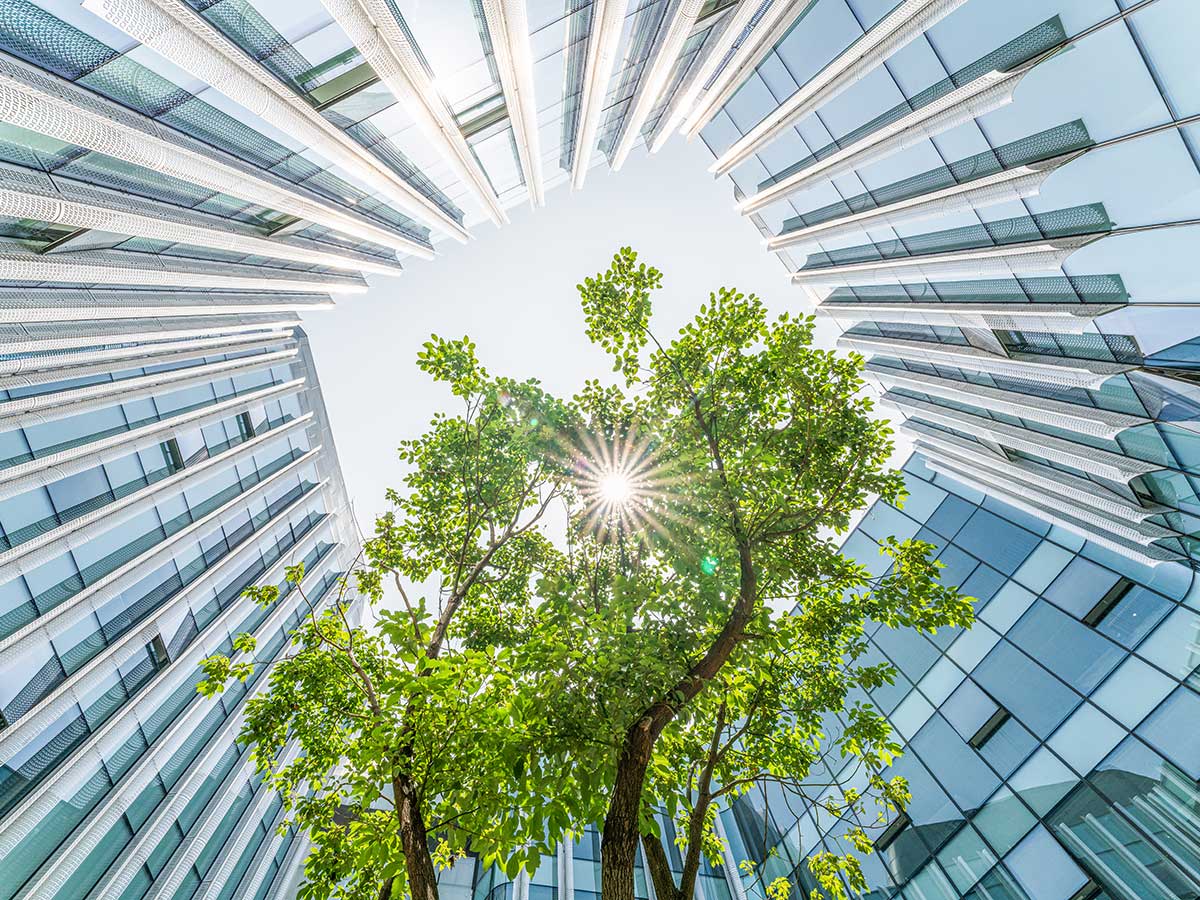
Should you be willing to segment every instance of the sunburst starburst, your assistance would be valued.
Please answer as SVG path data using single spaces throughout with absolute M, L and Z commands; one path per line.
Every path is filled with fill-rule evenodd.
M 576 481 L 583 503 L 582 518 L 585 528 L 599 537 L 610 540 L 620 536 L 636 537 L 652 530 L 664 532 L 657 515 L 663 509 L 664 492 L 671 481 L 657 460 L 648 439 L 637 440 L 631 432 L 622 440 L 608 441 L 586 434 L 582 439 L 583 448 L 576 456 Z

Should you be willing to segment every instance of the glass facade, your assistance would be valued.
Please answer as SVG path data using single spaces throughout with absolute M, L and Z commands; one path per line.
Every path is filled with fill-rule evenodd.
M 928 540 L 945 566 L 942 578 L 974 597 L 978 622 L 969 630 L 940 631 L 932 637 L 876 626 L 870 634 L 870 656 L 899 670 L 897 680 L 866 698 L 887 715 L 907 748 L 891 772 L 907 777 L 914 799 L 867 866 L 868 897 L 913 900 L 1047 900 L 1198 897 L 1200 770 L 1196 732 L 1200 613 L 1194 569 L 1184 563 L 1142 564 L 934 471 L 917 455 L 905 467 L 909 496 L 901 509 L 877 501 L 846 542 L 846 550 L 865 565 L 879 568 L 878 542 L 891 535 Z M 738 853 L 807 890 L 812 884 L 803 860 L 817 850 L 845 851 L 838 832 L 825 832 L 807 811 L 797 816 L 780 793 L 755 789 L 722 815 Z M 820 783 L 847 776 L 832 769 L 813 776 Z M 762 896 L 760 883 L 747 879 L 745 896 Z M 840 724 L 831 717 L 826 729 L 835 734 Z
M 620 166 L 637 141 L 655 150 L 677 132 L 701 137 L 744 214 L 791 275 L 797 296 L 842 326 L 841 347 L 863 354 L 876 394 L 915 446 L 906 508 L 875 506 L 846 546 L 866 561 L 883 535 L 923 536 L 939 547 L 947 578 L 978 599 L 979 625 L 930 639 L 876 631 L 873 650 L 902 676 L 872 697 L 904 738 L 914 802 L 869 863 L 869 898 L 1005 900 L 1200 899 L 1194 563 L 1200 559 L 1200 330 L 1192 249 L 1200 233 L 1200 93 L 1193 59 L 1200 9 L 1193 0 L 100 0 L 9 0 L 0 4 L 0 898 L 276 899 L 294 896 L 305 838 L 275 833 L 279 810 L 232 741 L 252 682 L 208 704 L 195 697 L 196 661 L 250 629 L 275 653 L 294 619 L 297 596 L 263 612 L 235 602 L 246 584 L 281 579 L 286 561 L 308 562 L 311 597 L 332 590 L 356 543 L 299 314 L 435 252 L 437 244 L 567 181 L 579 187 L 591 165 Z M 769 793 L 749 795 L 721 816 L 728 865 L 701 873 L 703 900 L 747 900 L 758 888 L 734 874 L 740 858 L 806 886 L 802 859 L 816 848 L 841 849 L 817 816 Z M 444 874 L 445 889 L 462 900 L 567 900 L 596 894 L 597 835 L 587 831 L 531 876 L 510 881 L 467 860 Z M 639 868 L 638 897 L 655 900 Z
M 1196 6 L 1186 0 L 1156 0 L 1152 3 L 979 0 L 957 3 L 815 0 L 779 22 L 785 33 L 761 47 L 736 90 L 701 131 L 734 185 L 735 197 L 821 314 L 833 317 L 843 329 L 842 347 L 864 354 L 881 400 L 932 466 L 1141 562 L 1196 559 L 1198 537 L 1191 444 L 1198 411 L 1193 383 L 1196 316 L 1190 305 L 1197 281 L 1183 250 L 1200 236 L 1200 157 L 1196 143 L 1197 99 L 1182 36 L 1198 24 Z
M 303 331 L 292 314 L 215 316 L 200 321 L 132 318 L 108 325 L 10 326 L 0 385 L 0 665 L 0 898 L 284 897 L 303 844 L 293 834 L 276 835 L 280 801 L 262 787 L 237 736 L 245 700 L 265 687 L 269 665 L 213 702 L 196 694 L 200 659 L 214 652 L 229 652 L 236 633 L 254 632 L 267 660 L 279 654 L 306 606 L 284 578 L 284 566 L 304 560 L 307 599 L 319 603 L 350 566 L 357 541 Z M 272 608 L 258 608 L 240 599 L 246 586 L 279 583 L 284 598 Z

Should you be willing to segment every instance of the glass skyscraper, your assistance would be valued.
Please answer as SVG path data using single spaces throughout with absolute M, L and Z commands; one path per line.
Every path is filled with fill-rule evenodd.
M 580 188 L 593 165 L 621 167 L 639 142 L 656 151 L 678 132 L 704 141 L 744 214 L 785 266 L 800 297 L 842 325 L 841 346 L 862 354 L 882 402 L 915 446 L 904 510 L 877 504 L 848 540 L 847 551 L 875 566 L 877 538 L 917 535 L 938 546 L 946 577 L 976 598 L 980 622 L 967 633 L 874 633 L 872 654 L 895 663 L 902 677 L 872 697 L 903 737 L 914 804 L 886 830 L 868 867 L 871 900 L 1195 900 L 1200 897 L 1200 604 L 1193 574 L 1200 555 L 1200 400 L 1195 248 L 1200 245 L 1200 2 L 1175 0 L 0 0 L 0 900 L 262 900 L 294 897 L 305 838 L 275 831 L 280 809 L 234 743 L 245 698 L 264 686 L 263 675 L 211 702 L 195 696 L 196 662 L 247 629 L 274 655 L 306 602 L 322 602 L 354 561 L 357 539 L 300 317 L 435 249 L 564 182 Z M 752 792 L 721 816 L 727 863 L 701 875 L 703 900 L 762 900 L 756 882 L 735 874 L 743 858 L 806 889 L 805 855 L 841 844 L 818 815 L 769 792 Z M 445 891 L 475 900 L 596 900 L 599 842 L 590 831 L 516 882 L 460 864 L 445 874 Z M 266 612 L 236 601 L 247 584 L 282 583 L 284 564 L 306 560 L 306 586 Z

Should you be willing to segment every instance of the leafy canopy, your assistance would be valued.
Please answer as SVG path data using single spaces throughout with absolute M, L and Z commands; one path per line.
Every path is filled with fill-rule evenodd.
M 623 900 L 609 879 L 632 866 L 631 845 L 660 834 L 662 814 L 674 819 L 690 865 L 722 851 L 713 827 L 716 808 L 769 779 L 789 786 L 848 822 L 857 852 L 870 852 L 868 801 L 884 812 L 907 803 L 907 787 L 884 772 L 899 748 L 862 693 L 895 677 L 887 666 L 862 664 L 866 622 L 926 630 L 969 621 L 970 603 L 938 582 L 927 544 L 888 542 L 893 567 L 882 579 L 843 557 L 835 539 L 871 495 L 899 503 L 903 479 L 887 468 L 892 436 L 861 392 L 861 360 L 814 347 L 812 317 L 770 316 L 760 299 L 722 288 L 668 341 L 652 331 L 652 298 L 663 276 L 624 247 L 607 270 L 579 286 L 588 337 L 612 355 L 617 386 L 590 379 L 570 401 L 549 395 L 537 381 L 494 376 L 481 365 L 473 342 L 432 337 L 418 355 L 418 368 L 447 387 L 459 411 L 435 416 L 425 433 L 399 446 L 405 474 L 342 589 L 330 600 L 308 597 L 302 566 L 287 573 L 305 615 L 284 658 L 270 665 L 269 690 L 248 699 L 242 738 L 286 804 L 288 822 L 312 834 L 303 898 L 437 898 L 436 872 L 469 851 L 509 872 L 533 871 L 563 833 L 604 821 L 604 887 L 611 900 Z M 258 666 L 255 640 L 246 635 L 205 663 L 204 693 L 217 693 Z M 810 865 L 819 883 L 837 897 L 839 872 L 857 884 L 857 861 L 849 855 L 816 857 Z M 818 795 L 807 781 L 830 756 L 857 760 L 855 775 Z M 272 606 L 293 593 L 266 586 L 249 592 L 253 601 Z M 614 476 L 628 484 L 627 497 L 608 497 L 604 485 Z M 375 607 L 376 626 L 361 626 L 359 596 Z M 778 900 L 787 883 L 770 882 L 768 893 Z M 686 870 L 678 897 L 692 897 Z

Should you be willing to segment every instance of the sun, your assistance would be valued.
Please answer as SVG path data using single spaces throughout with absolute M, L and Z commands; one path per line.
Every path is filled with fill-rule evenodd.
M 635 488 L 633 479 L 625 471 L 613 470 L 600 475 L 596 485 L 599 496 L 606 504 L 616 507 L 622 507 L 633 501 Z
M 662 533 L 663 529 L 660 518 L 667 494 L 675 480 L 666 474 L 645 434 L 639 440 L 632 431 L 616 439 L 587 434 L 580 435 L 574 453 L 575 482 L 581 499 L 580 520 L 588 531 L 605 541 L 644 539 L 650 531 Z

